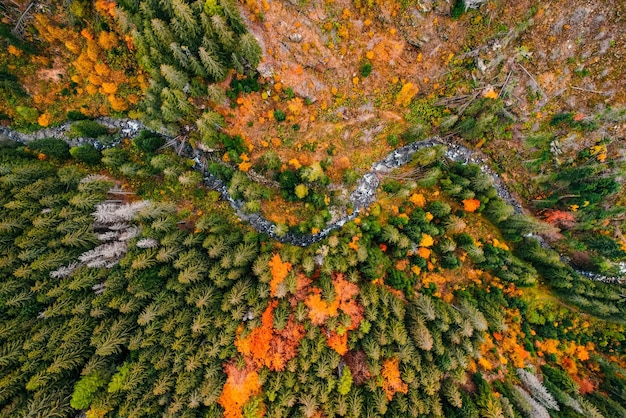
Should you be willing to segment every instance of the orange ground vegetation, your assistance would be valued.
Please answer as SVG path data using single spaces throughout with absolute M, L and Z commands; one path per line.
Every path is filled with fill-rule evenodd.
M 261 388 L 261 382 L 258 374 L 252 367 L 247 366 L 239 370 L 234 362 L 230 362 L 224 366 L 224 370 L 228 377 L 218 402 L 225 410 L 224 417 L 229 418 L 239 418 L 243 417 L 242 408 L 252 397 L 260 392 Z
M 43 14 L 35 14 L 34 25 L 42 41 L 46 42 L 53 51 L 48 51 L 50 55 L 61 58 L 55 65 L 54 71 L 59 74 L 69 73 L 71 80 L 76 85 L 76 95 L 72 100 L 66 101 L 69 106 L 67 110 L 74 110 L 83 106 L 83 111 L 95 114 L 107 114 L 111 111 L 124 111 L 138 102 L 139 98 L 137 94 L 126 94 L 122 96 L 119 92 L 123 86 L 125 91 L 134 88 L 138 94 L 139 88 L 147 88 L 147 79 L 140 70 L 135 74 L 127 75 L 124 70 L 114 69 L 109 63 L 107 51 L 120 47 L 129 47 L 130 37 L 111 31 L 93 32 L 87 28 L 77 31 L 63 25 Z M 25 78 L 24 82 L 32 93 L 34 104 L 41 109 L 47 109 L 58 100 L 59 92 L 70 85 L 55 76 L 43 81 L 41 74 L 52 71 L 45 68 L 49 64 L 49 60 L 42 61 L 36 56 L 32 56 L 31 61 L 44 67 Z M 96 8 L 105 19 L 112 20 L 115 2 L 97 1 Z M 94 95 L 100 95 L 100 100 L 94 100 Z M 51 123 L 48 118 L 41 121 L 46 122 Z M 56 68 L 57 63 L 62 67 Z
M 363 307 L 358 304 L 355 298 L 359 291 L 359 286 L 344 279 L 342 274 L 337 274 L 332 280 L 336 296 L 332 301 L 329 302 L 321 298 L 321 289 L 315 287 L 311 288 L 308 295 L 305 300 L 305 304 L 309 309 L 309 318 L 314 325 L 323 325 L 327 318 L 339 316 L 339 309 L 351 318 L 350 325 L 342 324 L 334 330 L 327 330 L 327 342 L 329 346 L 341 355 L 345 354 L 348 350 L 347 342 L 348 340 L 348 332 L 357 328 L 363 318 Z
M 383 364 L 381 375 L 383 379 L 382 383 L 382 387 L 389 401 L 391 401 L 396 392 L 400 392 L 406 394 L 408 391 L 408 385 L 401 380 L 399 368 L 399 359 L 395 356 L 394 358 L 386 359 Z
M 377 3 L 376 8 L 358 7 L 351 2 L 327 3 L 312 2 L 297 8 L 277 2 L 246 0 L 242 2 L 242 12 L 249 22 L 248 28 L 261 43 L 264 56 L 260 64 L 262 91 L 245 94 L 236 101 L 237 107 L 224 106 L 218 110 L 226 116 L 228 133 L 251 138 L 255 147 L 250 156 L 253 165 L 267 148 L 277 152 L 283 162 L 304 157 L 311 161 L 323 161 L 330 155 L 334 161 L 327 173 L 334 183 L 341 181 L 343 171 L 351 166 L 357 169 L 368 167 L 374 159 L 391 149 L 385 138 L 389 134 L 401 133 L 404 129 L 407 106 L 418 97 L 428 96 L 440 84 L 428 82 L 438 78 L 458 47 L 455 42 L 441 51 L 441 45 L 432 45 L 432 50 L 418 51 L 406 42 L 405 27 L 401 32 L 392 21 L 378 19 L 379 7 L 396 16 L 399 12 L 394 4 Z M 291 22 L 288 27 L 302 36 L 302 42 L 285 43 L 275 34 L 287 27 L 285 22 Z M 431 19 L 420 23 L 420 33 L 437 31 L 435 23 Z M 358 73 L 363 62 L 371 63 L 373 71 L 368 77 Z M 287 120 L 278 123 L 273 115 L 276 110 L 284 111 Z M 358 107 L 354 103 L 380 103 Z M 331 43 L 328 38 L 331 32 L 336 34 Z M 335 22 L 334 14 L 342 18 Z M 433 55 L 436 59 L 422 59 Z M 293 130 L 288 128 L 295 125 L 299 128 Z
M 541 357 L 547 354 L 552 354 L 556 356 L 558 362 L 572 377 L 576 377 L 579 371 L 578 367 L 580 362 L 584 362 L 590 359 L 590 351 L 595 351 L 595 345 L 590 342 L 585 345 L 580 345 L 572 341 L 562 341 L 555 339 L 545 339 L 541 341 L 535 341 L 535 345 L 538 355 Z
M 498 332 L 493 332 L 493 334 L 486 333 L 484 341 L 480 347 L 480 351 L 482 356 L 478 361 L 479 366 L 484 370 L 488 371 L 494 368 L 498 365 L 507 365 L 510 361 L 515 368 L 523 368 L 526 366 L 525 362 L 530 359 L 530 354 L 523 346 L 523 340 L 524 336 L 521 330 L 519 322 L 515 322 L 515 318 L 519 318 L 519 311 L 515 309 L 506 311 L 505 322 L 507 327 L 506 331 Z
M 273 312 L 278 304 L 278 300 L 273 300 L 262 314 L 261 322 L 261 326 L 254 329 L 244 339 L 240 336 L 236 339 L 235 344 L 239 352 L 252 364 L 256 367 L 267 367 L 271 370 L 277 371 L 283 370 L 287 362 L 297 354 L 297 348 L 300 340 L 305 334 L 303 326 L 295 321 L 293 315 L 290 316 L 285 327 L 281 330 L 275 329 L 273 323 Z
M 272 199 L 266 199 L 262 200 L 261 207 L 262 214 L 269 220 L 278 224 L 284 224 L 288 226 L 292 226 L 297 225 L 300 220 L 299 213 L 304 210 L 304 204 L 300 202 L 287 202 L 279 196 L 273 196 Z

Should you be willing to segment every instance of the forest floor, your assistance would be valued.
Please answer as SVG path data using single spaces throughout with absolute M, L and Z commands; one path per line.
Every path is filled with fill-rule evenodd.
M 550 130 L 558 138 L 561 161 L 607 137 L 624 138 L 626 126 L 610 116 L 610 108 L 624 106 L 626 95 L 623 58 L 626 53 L 626 4 L 602 1 L 542 2 L 527 0 L 512 4 L 503 1 L 486 3 L 479 11 L 469 11 L 456 20 L 450 16 L 450 6 L 445 2 L 418 2 L 405 5 L 383 1 L 375 10 L 351 1 L 299 2 L 248 0 L 242 7 L 242 15 L 263 49 L 263 59 L 259 67 L 266 83 L 262 90 L 239 98 L 236 107 L 225 107 L 220 111 L 225 115 L 229 133 L 242 135 L 248 145 L 253 164 L 269 149 L 294 166 L 325 162 L 331 181 L 339 183 L 345 170 L 352 167 L 361 175 L 373 162 L 394 148 L 398 138 L 409 126 L 420 125 L 422 137 L 432 133 L 441 117 L 492 91 L 501 96 L 513 122 L 503 137 L 484 138 L 464 145 L 481 147 L 490 156 L 510 187 L 530 201 L 540 193 L 524 181 L 536 175 L 527 168 L 527 163 L 537 158 L 537 150 L 526 138 L 545 133 L 553 115 L 572 111 L 580 119 L 601 119 L 597 130 L 575 134 Z M 607 153 L 618 158 L 624 157 L 621 140 L 607 144 Z M 285 112 L 286 121 L 278 123 L 274 114 L 277 110 Z

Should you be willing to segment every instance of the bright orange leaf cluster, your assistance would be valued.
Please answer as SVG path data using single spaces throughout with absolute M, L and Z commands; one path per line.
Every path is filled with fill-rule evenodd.
M 293 315 L 290 316 L 284 328 L 280 331 L 275 329 L 273 325 L 273 311 L 279 303 L 275 299 L 268 306 L 262 315 L 261 320 L 262 323 L 260 327 L 256 328 L 245 338 L 238 337 L 235 342 L 237 349 L 248 360 L 257 367 L 267 367 L 272 370 L 276 371 L 283 370 L 287 362 L 297 354 L 297 348 L 300 340 L 305 334 L 303 326 L 295 321 Z
M 404 107 L 408 106 L 415 95 L 419 92 L 419 88 L 414 84 L 409 82 L 403 85 L 400 91 L 397 96 L 395 104 L 398 106 L 404 106 Z
M 386 394 L 388 400 L 391 401 L 396 392 L 400 392 L 406 394 L 408 391 L 408 385 L 401 380 L 399 368 L 399 359 L 395 357 L 384 360 L 381 374 L 383 379 L 382 387 Z
M 289 273 L 292 267 L 292 264 L 288 262 L 283 262 L 279 254 L 274 254 L 269 263 L 270 271 L 272 278 L 270 284 L 271 296 L 275 297 L 277 293 L 278 287 L 282 283 Z
M 327 342 L 329 346 L 341 355 L 345 354 L 348 350 L 347 344 L 348 338 L 348 332 L 357 328 L 363 318 L 363 307 L 358 304 L 355 298 L 359 291 L 359 286 L 344 279 L 342 274 L 337 274 L 333 279 L 333 284 L 336 295 L 335 299 L 329 303 L 321 298 L 321 289 L 313 287 L 305 300 L 305 304 L 309 309 L 309 318 L 314 325 L 323 325 L 327 318 L 338 316 L 340 310 L 350 317 L 351 321 L 349 325 L 340 326 L 335 330 L 329 330 L 327 333 Z
M 429 235 L 425 233 L 422 233 L 422 238 L 419 244 L 418 243 L 419 247 L 431 247 L 434 243 L 434 239 Z
M 115 1 L 107 0 L 96 0 L 94 3 L 94 8 L 99 12 L 104 15 L 105 14 L 107 14 L 114 18 L 116 14 L 115 10 L 117 5 Z
M 247 366 L 239 370 L 234 362 L 230 362 L 224 366 L 224 370 L 228 377 L 218 402 L 225 410 L 224 417 L 229 418 L 240 418 L 243 416 L 242 409 L 245 404 L 252 397 L 260 392 L 261 384 L 258 373 L 251 367 Z
M 424 198 L 423 194 L 419 193 L 413 193 L 409 199 L 416 207 L 422 208 L 425 206 L 426 202 L 425 198 Z
M 493 334 L 485 333 L 483 342 L 480 347 L 481 357 L 478 361 L 479 366 L 484 370 L 491 370 L 499 364 L 505 365 L 511 362 L 514 367 L 519 368 L 523 368 L 527 365 L 525 363 L 530 357 L 530 353 L 524 348 L 522 340 L 524 336 L 519 322 L 515 322 L 515 318 L 519 318 L 519 311 L 516 309 L 506 309 L 506 322 L 507 328 L 506 332 L 494 332 Z
M 479 208 L 481 203 L 480 200 L 476 199 L 465 199 L 463 200 L 462 201 L 463 205 L 466 212 L 474 212 Z
M 34 24 L 43 41 L 56 45 L 61 45 L 66 48 L 57 52 L 67 56 L 66 61 L 70 62 L 70 70 L 71 80 L 77 84 L 77 91 L 79 95 L 85 93 L 90 96 L 100 93 L 107 98 L 110 108 L 115 111 L 122 111 L 128 109 L 129 105 L 137 103 L 138 99 L 137 95 L 132 94 L 127 97 L 121 97 L 118 92 L 121 85 L 126 85 L 143 88 L 147 87 L 147 79 L 141 74 L 128 76 L 124 71 L 114 69 L 108 64 L 107 51 L 120 45 L 120 35 L 114 32 L 101 31 L 94 34 L 89 29 L 85 28 L 79 32 L 60 26 L 57 22 L 42 14 L 36 14 Z M 109 16 L 114 12 L 115 2 L 99 0 L 96 5 L 100 12 Z M 99 108 L 98 112 L 105 113 L 106 109 Z
M 305 303 L 309 310 L 309 318 L 314 325 L 322 325 L 328 317 L 334 317 L 338 315 L 339 300 L 336 297 L 330 304 L 321 298 L 321 288 L 313 287 L 308 297 L 306 298 Z

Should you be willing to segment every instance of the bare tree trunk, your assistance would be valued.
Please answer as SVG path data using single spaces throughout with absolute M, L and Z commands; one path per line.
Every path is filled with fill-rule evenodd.
M 32 1 L 24 11 L 19 18 L 15 26 L 12 30 L 12 33 L 17 37 L 21 39 L 23 38 L 24 31 L 26 27 L 26 22 L 29 16 L 29 14 L 32 8 L 35 6 L 36 2 Z

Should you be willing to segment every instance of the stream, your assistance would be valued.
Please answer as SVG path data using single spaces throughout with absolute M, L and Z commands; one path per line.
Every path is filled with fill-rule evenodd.
M 353 206 L 353 213 L 328 223 L 325 228 L 315 234 L 295 234 L 291 232 L 279 235 L 276 231 L 276 225 L 257 213 L 245 213 L 243 209 L 245 202 L 234 198 L 229 194 L 227 184 L 207 171 L 206 155 L 203 151 L 193 148 L 186 142 L 182 142 L 170 136 L 160 133 L 168 142 L 173 143 L 179 155 L 195 160 L 194 168 L 203 174 L 205 186 L 219 192 L 223 200 L 228 201 L 240 219 L 249 223 L 257 232 L 266 234 L 277 241 L 303 247 L 311 245 L 324 239 L 333 231 L 338 229 L 358 217 L 360 213 L 375 202 L 377 189 L 380 184 L 380 179 L 393 170 L 409 163 L 414 153 L 421 149 L 442 145 L 446 147 L 445 157 L 451 161 L 478 165 L 482 171 L 494 179 L 494 186 L 499 197 L 514 208 L 515 213 L 523 213 L 522 203 L 506 188 L 499 175 L 490 168 L 486 157 L 461 145 L 455 143 L 447 138 L 433 137 L 396 148 L 380 160 L 372 164 L 371 168 L 358 180 L 356 187 L 349 197 L 349 201 Z M 47 138 L 55 138 L 65 140 L 71 146 L 89 143 L 102 150 L 105 146 L 92 138 L 69 138 L 67 134 L 73 122 L 69 121 L 55 127 L 45 128 L 32 133 L 21 133 L 0 125 L 0 137 L 25 144 L 36 139 Z M 141 121 L 130 119 L 117 119 L 106 117 L 101 117 L 94 120 L 116 132 L 120 137 L 133 139 L 144 129 L 149 129 Z M 609 277 L 591 272 L 575 270 L 580 274 L 592 280 L 608 283 L 623 283 L 626 279 L 626 263 L 619 263 L 623 274 L 619 277 Z M 540 237 L 536 237 L 542 245 L 547 246 Z M 116 146 L 119 142 L 105 145 L 107 147 Z

